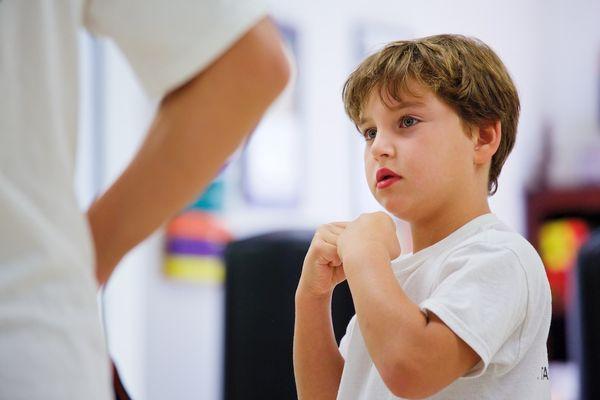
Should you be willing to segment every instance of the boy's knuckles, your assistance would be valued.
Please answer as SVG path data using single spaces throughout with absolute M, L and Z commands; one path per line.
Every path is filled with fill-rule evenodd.
M 322 232 L 320 233 L 331 231 L 333 225 L 331 224 L 322 224 L 317 228 L 317 232 Z
M 337 254 L 335 247 L 321 239 L 315 241 L 312 246 L 315 253 L 324 255 Z
M 324 252 L 326 243 L 322 240 L 320 239 L 316 241 L 315 241 L 313 245 L 313 250 L 318 253 L 320 253 Z

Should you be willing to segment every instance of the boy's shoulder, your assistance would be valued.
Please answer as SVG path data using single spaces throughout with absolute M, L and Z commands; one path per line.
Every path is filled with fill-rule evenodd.
M 522 262 L 530 263 L 539 261 L 541 264 L 541 260 L 537 252 L 530 242 L 519 233 L 504 223 L 496 217 L 496 221 L 475 233 L 457 246 L 455 250 L 470 251 L 476 253 L 482 251 L 487 251 L 492 250 L 503 251 L 512 253 Z
M 457 258 L 468 259 L 475 263 L 480 259 L 483 268 L 488 264 L 488 268 L 503 265 L 511 265 L 516 269 L 522 270 L 525 275 L 539 279 L 546 279 L 546 275 L 542 260 L 530 242 L 519 233 L 496 218 L 491 223 L 459 242 L 446 252 L 443 263 L 449 263 Z
M 543 263 L 533 246 L 519 233 L 504 223 L 493 214 L 486 214 L 468 223 L 440 242 L 422 251 L 400 258 L 392 264 L 397 277 L 402 281 L 406 281 L 414 273 L 422 280 L 439 284 L 451 276 L 455 279 L 460 276 L 469 277 L 476 279 L 487 277 L 495 279 L 506 279 L 510 280 L 519 278 L 528 285 L 534 285 L 540 290 L 547 280 Z

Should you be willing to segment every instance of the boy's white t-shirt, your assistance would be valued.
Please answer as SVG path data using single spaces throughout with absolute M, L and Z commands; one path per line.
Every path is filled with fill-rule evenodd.
M 93 248 L 86 220 L 77 204 L 73 184 L 78 116 L 78 31 L 83 27 L 114 40 L 124 53 L 147 93 L 155 99 L 184 83 L 212 62 L 265 15 L 266 10 L 263 0 L 234 1 L 226 0 L 60 0 L 0 0 L 0 399 L 22 400 L 105 400 L 113 397 L 110 381 L 110 366 L 101 329 L 96 300 L 96 284 L 93 271 Z
M 491 399 L 530 400 L 550 400 L 550 390 L 546 341 L 548 336 L 551 316 L 551 293 L 543 265 L 536 251 L 523 237 L 504 224 L 494 214 L 486 214 L 474 219 L 439 242 L 413 255 L 403 256 L 393 262 L 392 267 L 403 290 L 426 313 L 433 312 L 481 357 L 481 362 L 468 373 L 428 399 L 438 400 Z M 345 362 L 337 400 L 372 400 L 397 399 L 385 385 L 369 355 L 355 315 L 349 323 L 346 334 L 339 345 Z

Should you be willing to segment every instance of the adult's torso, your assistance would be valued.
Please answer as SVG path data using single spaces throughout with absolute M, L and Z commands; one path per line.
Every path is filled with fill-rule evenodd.
M 73 189 L 74 162 L 76 145 L 78 96 L 78 73 L 77 32 L 81 23 L 83 1 L 0 0 L 0 91 L 1 95 L 0 120 L 0 359 L 0 398 L 22 399 L 109 399 L 109 367 L 99 321 L 95 296 L 96 287 L 92 270 L 92 247 L 85 220 L 78 207 Z

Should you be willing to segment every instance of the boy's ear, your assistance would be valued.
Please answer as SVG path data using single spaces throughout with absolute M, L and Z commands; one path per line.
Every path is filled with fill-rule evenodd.
M 474 148 L 474 163 L 480 165 L 491 161 L 492 157 L 496 152 L 500 144 L 501 138 L 501 123 L 499 120 L 491 122 L 479 126 L 476 130 L 473 140 Z

